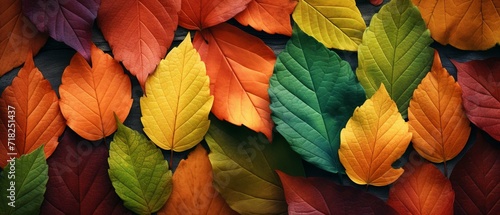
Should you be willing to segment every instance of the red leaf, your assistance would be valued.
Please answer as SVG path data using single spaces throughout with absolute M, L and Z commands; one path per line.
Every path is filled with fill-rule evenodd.
M 496 141 L 487 141 L 479 131 L 474 144 L 454 168 L 450 178 L 453 188 L 456 192 L 454 209 L 456 214 L 500 214 L 500 150 L 499 148 L 500 142 Z
M 375 6 L 378 6 L 382 4 L 383 2 L 383 0 L 370 0 L 370 3 Z
M 229 20 L 242 11 L 247 7 L 247 4 L 252 0 L 182 0 L 181 6 L 181 10 L 179 14 L 179 25 L 190 30 L 200 30 L 208 28 Z
M 463 106 L 470 121 L 497 140 L 500 140 L 500 62 L 500 58 L 491 58 L 486 60 L 478 60 L 461 63 L 452 60 L 452 62 L 457 68 L 458 78 L 458 82 L 462 89 Z
M 283 185 L 289 214 L 376 214 L 398 214 L 393 209 L 380 199 L 368 193 L 358 190 L 353 187 L 338 185 L 324 178 L 312 178 L 296 177 L 290 176 L 280 171 L 277 171 Z
M 45 195 L 45 199 L 41 208 L 41 214 L 114 214 L 118 215 L 125 214 L 131 214 L 123 205 L 123 203 L 115 192 L 108 175 L 108 151 L 105 145 L 101 144 L 94 146 L 89 142 L 81 138 L 72 131 L 68 129 L 64 134 L 62 139 L 58 147 L 49 160 L 47 160 L 49 167 L 49 178 Z
M 255 29 L 260 31 L 264 31 L 271 34 L 277 33 L 289 36 L 293 35 L 292 34 L 292 29 L 290 19 L 290 15 L 294 10 L 295 6 L 297 5 L 298 1 L 294 0 L 252 0 L 248 5 L 247 9 L 238 14 L 235 18 L 238 22 L 245 26 L 250 25 Z
M 35 25 L 40 32 L 48 32 L 49 35 L 56 40 L 63 42 L 79 52 L 85 59 L 90 60 L 90 46 L 91 42 L 92 26 L 96 17 L 100 2 L 100 0 L 55 0 L 51 1 L 43 0 L 39 0 L 35 1 L 31 0 L 22 0 L 23 12 Z

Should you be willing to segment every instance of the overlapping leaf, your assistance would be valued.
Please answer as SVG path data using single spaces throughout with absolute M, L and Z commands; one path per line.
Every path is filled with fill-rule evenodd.
M 124 65 L 132 74 L 136 76 L 143 89 L 148 75 L 153 72 L 160 61 L 165 55 L 173 40 L 178 21 L 178 13 L 181 7 L 180 0 L 131 0 L 125 1 L 105 0 L 101 0 L 101 5 L 98 14 L 98 23 L 106 40 L 108 41 L 115 57 L 118 61 L 122 61 Z
M 29 0 L 22 0 L 23 13 L 32 21 L 39 31 L 48 33 L 55 40 L 63 42 L 79 52 L 85 59 L 90 60 L 92 28 L 95 19 L 99 8 L 100 0 L 88 0 L 84 1 L 78 0 L 57 0 L 53 1 L 39 0 L 35 1 Z
M 130 110 L 132 104 L 131 93 L 131 83 L 129 78 L 123 71 L 121 65 L 110 56 L 102 51 L 94 45 L 91 46 L 91 54 L 92 68 L 81 55 L 77 53 L 72 59 L 69 66 L 65 68 L 62 78 L 62 83 L 59 88 L 61 111 L 67 121 L 67 125 L 78 134 L 86 139 L 93 141 L 102 139 L 107 136 L 111 135 L 117 128 L 113 113 L 122 121 L 126 118 Z
M 181 0 L 181 9 L 179 13 L 179 25 L 190 30 L 201 30 L 217 25 L 226 21 L 232 18 L 236 15 L 242 11 L 246 9 L 247 5 L 251 0 Z
M 494 46 L 500 43 L 500 8 L 497 0 L 485 0 L 481 1 L 473 0 L 417 0 L 412 0 L 414 4 L 418 6 L 427 25 L 432 33 L 432 37 L 441 44 L 449 44 L 460 49 L 471 50 L 485 50 Z
M 28 154 L 23 155 L 18 159 L 12 159 L 1 174 L 0 179 L 0 193 L 2 196 L 2 202 L 0 205 L 0 210 L 4 215 L 17 214 L 38 214 L 40 210 L 40 207 L 44 199 L 44 194 L 46 190 L 46 186 L 48 179 L 48 167 L 45 159 L 43 146 L 42 145 Z
M 425 77 L 414 92 L 409 106 L 408 113 L 410 131 L 413 134 L 412 141 L 414 147 L 419 154 L 426 159 L 436 163 L 446 162 L 459 154 L 465 146 L 470 133 L 470 123 L 462 106 L 462 95 L 460 86 L 456 83 L 454 79 L 441 64 L 439 54 L 435 52 L 433 65 L 431 70 Z
M 166 161 L 163 157 L 161 150 L 159 149 L 142 134 L 127 127 L 117 120 L 118 130 L 115 134 L 112 143 L 111 141 L 108 161 L 109 165 L 109 176 L 116 192 L 124 202 L 126 207 L 138 214 L 150 214 L 156 212 L 165 204 L 172 190 L 172 174 Z
M 10 156 L 8 153 L 14 153 L 16 157 L 29 153 L 40 147 L 41 145 L 45 145 L 44 149 L 46 157 L 49 157 L 54 151 L 58 144 L 58 138 L 63 132 L 66 125 L 63 117 L 60 111 L 58 98 L 49 81 L 45 79 L 40 71 L 35 66 L 31 54 L 29 54 L 23 67 L 18 74 L 13 80 L 11 85 L 5 88 L 0 99 L 0 109 L 2 110 L 0 118 L 0 159 L 0 166 L 5 167 Z
M 244 125 L 257 132 L 261 132 L 265 134 L 270 141 L 272 138 L 272 129 L 274 125 L 271 119 L 271 111 L 269 107 L 269 96 L 267 90 L 269 86 L 269 78 L 271 77 L 276 57 L 273 51 L 261 40 L 229 24 L 223 23 L 200 32 L 196 33 L 193 43 L 195 48 L 197 49 L 206 65 L 207 73 L 210 78 L 210 90 L 212 95 L 214 95 L 214 101 L 212 112 L 220 119 L 226 120 L 236 125 Z
M 291 40 L 287 43 L 286 48 L 278 57 L 274 74 L 270 80 L 269 94 L 272 102 L 270 107 L 273 112 L 273 119 L 277 125 L 276 129 L 285 137 L 295 151 L 299 153 L 305 160 L 312 163 L 325 170 L 335 173 L 343 170 L 338 157 L 338 149 L 340 145 L 340 132 L 356 107 L 362 104 L 365 99 L 365 94 L 363 89 L 356 79 L 349 64 L 341 59 L 335 52 L 331 51 L 295 26 Z
M 285 35 L 290 36 L 292 35 L 292 27 L 290 21 L 290 15 L 294 10 L 297 4 L 297 0 L 252 0 L 248 5 L 246 9 L 234 17 L 236 20 L 243 25 L 247 26 L 250 25 L 255 29 L 259 31 L 264 31 L 271 34 L 275 34 L 276 33 Z
M 346 126 L 341 132 L 341 143 L 339 151 L 339 157 L 341 162 L 345 168 L 348 176 L 352 181 L 358 184 L 365 185 L 384 186 L 390 184 L 400 177 L 404 171 L 402 168 L 393 168 L 392 164 L 403 155 L 413 135 L 408 130 L 408 126 L 397 109 L 395 102 L 391 100 L 383 84 L 382 84 L 375 94 L 360 107 L 356 108 L 353 115 L 348 121 Z
M 462 63 L 452 60 L 452 62 L 457 68 L 458 82 L 462 89 L 463 106 L 470 121 L 497 140 L 500 140 L 500 65 L 500 58 L 492 58 L 484 60 L 478 60 Z
M 363 19 L 359 10 L 356 6 L 355 0 L 332 1 L 330 0 L 300 0 L 293 13 L 293 18 L 300 28 L 306 33 L 325 45 L 326 47 L 352 51 L 357 51 L 364 31 L 366 27 L 365 21 Z
M 391 97 L 396 103 L 400 112 L 406 118 L 408 105 L 414 90 L 429 70 L 432 62 L 433 50 L 428 46 L 433 42 L 430 36 L 430 32 L 426 29 L 425 24 L 421 17 L 417 7 L 413 6 L 410 0 L 393 0 L 381 8 L 379 12 L 373 16 L 369 26 L 363 35 L 363 42 L 359 47 L 359 51 L 358 56 L 359 66 L 356 73 L 360 82 L 365 89 L 368 96 L 373 95 L 381 82 L 385 85 Z
M 286 213 L 287 207 L 281 183 L 278 176 L 274 170 L 280 170 L 292 175 L 299 176 L 304 175 L 300 157 L 290 149 L 288 145 L 282 138 L 277 138 L 271 145 L 263 136 L 259 136 L 244 127 L 239 127 L 214 119 L 205 138 L 210 148 L 209 158 L 212 165 L 214 178 L 214 187 L 234 210 L 242 214 L 279 214 Z

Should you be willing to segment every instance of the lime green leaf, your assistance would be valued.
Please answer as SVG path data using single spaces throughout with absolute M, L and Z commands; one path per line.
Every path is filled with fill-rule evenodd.
M 214 178 L 214 187 L 223 197 L 232 209 L 242 214 L 279 214 L 286 213 L 287 207 L 283 189 L 279 178 L 275 170 L 278 169 L 292 175 L 299 176 L 304 174 L 300 157 L 294 152 L 290 148 L 283 138 L 279 136 L 275 137 L 271 145 L 263 135 L 258 135 L 244 127 L 238 127 L 216 119 L 212 119 L 211 125 L 205 139 L 209 146 L 211 151 L 209 158 L 212 165 Z
M 381 8 L 378 14 L 374 15 L 369 26 L 366 30 L 363 36 L 363 42 L 359 47 L 358 56 L 359 66 L 356 73 L 360 82 L 366 91 L 367 96 L 371 97 L 382 83 L 384 84 L 391 97 L 396 103 L 401 114 L 406 118 L 408 105 L 414 90 L 429 70 L 432 63 L 433 53 L 433 49 L 429 45 L 433 42 L 417 7 L 413 6 L 410 0 L 393 0 Z
M 31 153 L 23 155 L 19 158 L 10 158 L 12 159 L 4 169 L 0 178 L 0 192 L 2 200 L 0 206 L 0 212 L 5 215 L 16 214 L 22 215 L 25 214 L 39 214 L 40 207 L 44 199 L 44 195 L 48 178 L 48 166 L 45 158 L 43 146 L 40 146 Z
M 295 25 L 291 40 L 287 43 L 286 48 L 279 56 L 276 64 L 274 74 L 270 80 L 270 87 L 269 92 L 271 100 L 271 109 L 273 113 L 273 119 L 277 125 L 276 129 L 285 137 L 295 151 L 301 155 L 305 160 L 325 170 L 335 173 L 344 171 L 338 157 L 338 151 L 340 144 L 340 132 L 351 116 L 355 108 L 365 102 L 365 92 L 357 80 L 349 64 L 341 59 L 336 53 L 328 49 L 313 38 L 307 35 Z
M 359 10 L 356 6 L 355 0 L 299 0 L 299 1 L 293 14 L 293 18 L 295 21 L 304 32 L 312 36 L 329 48 L 333 48 L 352 51 L 357 51 L 359 45 L 364 31 L 366 27 L 365 21 L 363 19 Z
M 110 144 L 110 149 L 108 161 L 110 166 L 109 173 L 112 184 L 120 198 L 124 201 L 124 205 L 129 209 L 139 214 L 150 214 L 159 210 L 166 202 L 172 190 L 172 174 L 166 161 L 163 157 L 161 150 L 159 149 L 143 135 L 125 126 L 117 120 L 118 130 L 115 134 L 113 140 Z

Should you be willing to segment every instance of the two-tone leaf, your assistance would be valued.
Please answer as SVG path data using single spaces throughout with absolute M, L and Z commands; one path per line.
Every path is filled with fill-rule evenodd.
M 217 25 L 226 21 L 232 18 L 236 15 L 242 11 L 246 9 L 247 5 L 251 0 L 185 0 L 181 0 L 181 9 L 179 13 L 179 25 L 187 29 L 192 30 L 201 30 Z

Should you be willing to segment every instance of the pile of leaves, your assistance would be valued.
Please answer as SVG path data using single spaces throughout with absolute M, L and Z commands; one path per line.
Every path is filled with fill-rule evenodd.
M 500 43 L 500 9 L 497 1 L 392 0 L 383 4 L 367 25 L 354 0 L 136 0 L 126 1 L 104 0 L 64 0 L 52 1 L 4 0 L 0 8 L 0 76 L 24 64 L 17 75 L 0 96 L 0 165 L 3 169 L 0 178 L 1 214 L 230 214 L 409 214 L 500 214 L 500 113 L 500 57 L 464 62 L 451 60 L 457 71 L 455 78 L 443 66 L 438 52 L 430 46 L 437 43 L 469 51 L 489 49 Z M 49 37 L 66 44 L 77 51 L 63 72 L 57 94 L 45 77 L 52 71 L 40 71 L 32 60 Z M 277 55 L 261 39 L 242 30 L 228 20 L 271 34 L 290 36 L 284 50 Z M 110 45 L 113 57 L 92 43 L 92 29 L 95 22 Z M 132 129 L 123 124 L 132 108 L 140 108 L 142 131 Z M 143 91 L 137 106 L 133 106 L 132 83 L 129 73 L 137 80 Z M 178 46 L 170 48 L 178 25 L 189 32 Z M 357 53 L 357 67 L 352 65 L 337 53 Z M 180 152 L 189 152 L 188 157 L 175 164 L 172 158 Z M 380 5 L 384 1 L 372 0 L 373 5 Z M 13 189 L 15 200 L 7 198 Z

